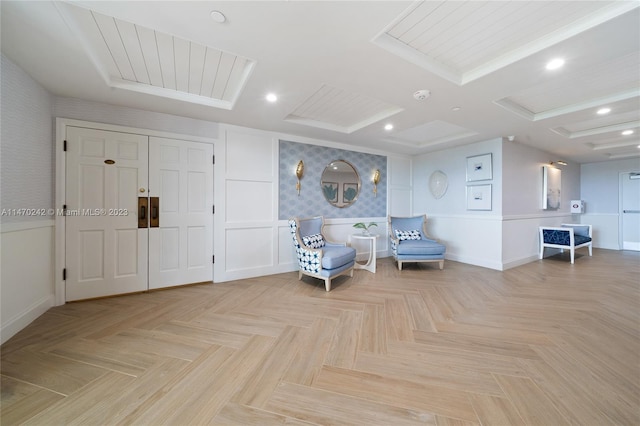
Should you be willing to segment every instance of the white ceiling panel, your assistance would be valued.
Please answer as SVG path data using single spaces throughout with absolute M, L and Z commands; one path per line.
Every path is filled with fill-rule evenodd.
M 155 31 L 142 27 L 136 27 L 139 39 L 140 47 L 142 51 L 146 69 L 149 77 L 149 81 L 153 86 L 164 87 L 163 83 L 161 67 L 160 66 L 159 51 L 155 33 Z
M 637 72 L 640 66 L 640 52 L 635 51 L 621 57 L 587 68 L 577 69 L 572 72 L 548 80 L 541 84 L 530 87 L 517 94 L 512 95 L 506 98 L 509 102 L 527 110 L 534 114 L 538 114 L 574 104 L 580 104 L 595 98 L 600 98 L 612 93 L 624 93 L 640 87 L 640 76 Z
M 58 6 L 77 36 L 82 39 L 85 46 L 95 65 L 110 86 L 226 109 L 232 109 L 254 66 L 254 62 L 246 58 L 189 40 L 158 31 L 88 9 L 65 3 Z
M 351 133 L 376 122 L 402 111 L 402 108 L 390 104 L 370 97 L 326 85 L 322 85 L 319 89 L 299 105 L 286 117 L 286 121 L 347 133 Z
M 543 1 L 517 2 L 499 1 L 430 1 L 415 3 L 386 27 L 373 41 L 380 46 L 431 71 L 457 84 L 463 85 L 533 54 L 589 28 L 628 11 L 635 7 L 631 2 L 599 1 Z
M 418 147 L 424 147 L 442 144 L 470 137 L 476 134 L 476 132 L 451 123 L 439 120 L 435 120 L 425 124 L 397 132 L 391 137 L 386 139 L 388 142 L 413 146 Z
M 252 128 L 400 154 L 414 155 L 512 135 L 515 141 L 548 152 L 554 157 L 579 162 L 607 161 L 614 155 L 640 155 L 636 135 L 621 137 L 621 129 L 640 121 L 640 3 L 636 0 L 602 1 L 559 0 L 547 1 L 416 1 L 406 0 L 322 1 L 59 1 L 3 1 L 0 27 L 3 59 L 13 62 L 54 96 L 72 98 Z M 558 56 L 566 59 L 565 67 L 549 73 L 544 67 L 547 61 Z M 224 23 L 211 21 L 211 11 L 215 8 L 228 17 Z M 432 96 L 417 102 L 412 94 L 426 88 Z M 279 96 L 275 104 L 264 100 L 269 91 Z M 596 115 L 597 108 L 611 107 L 609 116 Z M 381 121 L 394 127 L 385 131 Z

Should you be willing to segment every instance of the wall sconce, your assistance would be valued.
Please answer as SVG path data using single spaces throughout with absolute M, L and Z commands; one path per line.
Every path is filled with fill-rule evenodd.
M 377 184 L 379 183 L 381 175 L 379 169 L 376 169 L 373 175 L 372 181 L 373 181 L 374 186 L 373 193 L 374 191 L 374 196 L 377 197 Z
M 302 160 L 300 160 L 296 167 L 295 174 L 298 180 L 296 185 L 296 189 L 299 197 L 300 194 L 300 190 L 301 186 L 300 184 L 300 180 L 303 176 L 304 170 L 304 164 Z

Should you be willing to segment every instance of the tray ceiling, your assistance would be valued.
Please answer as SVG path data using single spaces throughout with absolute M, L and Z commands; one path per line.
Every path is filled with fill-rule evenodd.
M 322 86 L 293 110 L 285 119 L 290 122 L 337 131 L 344 133 L 351 133 L 362 128 L 391 116 L 402 111 L 402 108 L 390 104 L 371 97 L 326 85 Z
M 399 154 L 413 155 L 501 137 L 551 153 L 550 157 L 583 163 L 628 157 L 640 157 L 640 2 L 633 0 L 605 1 L 556 0 L 550 1 L 289 1 L 8 1 L 2 2 L 2 54 L 54 95 L 263 130 L 314 141 L 340 143 Z M 554 58 L 564 58 L 564 67 L 549 72 L 544 65 Z M 419 90 L 429 90 L 430 96 L 422 101 L 412 96 Z M 223 23 L 210 19 L 215 10 L 227 16 Z M 277 94 L 277 102 L 267 102 L 267 93 Z M 608 114 L 597 113 L 606 106 Z
M 224 109 L 232 109 L 242 90 L 255 63 L 251 60 L 241 56 L 119 19 L 87 9 L 64 3 L 58 6 L 107 83 L 112 87 L 167 97 Z
M 633 2 L 599 1 L 575 1 L 571 2 L 549 1 L 509 2 L 501 1 L 418 1 L 386 27 L 373 41 L 381 47 L 459 85 L 468 83 L 535 53 L 587 29 L 634 8 Z

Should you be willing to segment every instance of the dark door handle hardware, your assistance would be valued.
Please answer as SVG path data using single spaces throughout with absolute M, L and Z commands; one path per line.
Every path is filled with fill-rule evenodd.
M 150 226 L 151 228 L 155 228 L 159 227 L 159 197 L 150 197 L 151 216 L 150 221 Z
M 147 228 L 148 226 L 147 212 L 148 204 L 148 197 L 138 197 L 138 228 Z

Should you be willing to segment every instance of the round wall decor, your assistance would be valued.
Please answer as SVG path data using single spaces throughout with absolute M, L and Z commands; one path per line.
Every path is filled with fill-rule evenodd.
M 447 176 L 443 171 L 437 170 L 432 173 L 429 179 L 429 188 L 432 195 L 435 199 L 439 199 L 446 193 L 448 185 L 448 180 Z

